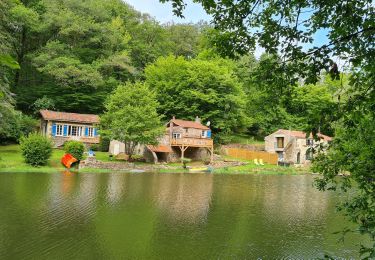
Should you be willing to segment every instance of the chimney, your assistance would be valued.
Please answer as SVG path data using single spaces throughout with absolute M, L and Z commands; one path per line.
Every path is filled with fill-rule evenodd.
M 195 122 L 200 123 L 201 123 L 201 119 L 197 116 L 196 115 Z
M 175 120 L 175 116 L 173 114 L 172 120 Z

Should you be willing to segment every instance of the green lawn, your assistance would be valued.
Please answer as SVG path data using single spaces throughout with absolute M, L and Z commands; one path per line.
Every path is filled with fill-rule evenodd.
M 8 145 L 6 146 L 0 146 L 0 172 L 47 172 L 66 171 L 65 167 L 60 163 L 61 159 L 64 154 L 64 151 L 60 149 L 53 149 L 52 155 L 50 159 L 47 164 L 47 165 L 39 167 L 34 167 L 29 165 L 24 162 L 19 145 Z M 95 152 L 98 159 L 105 161 L 109 161 L 108 153 L 104 152 Z

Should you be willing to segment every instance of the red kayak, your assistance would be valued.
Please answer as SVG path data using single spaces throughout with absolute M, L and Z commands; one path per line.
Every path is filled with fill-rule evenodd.
M 62 157 L 61 162 L 65 167 L 69 169 L 73 163 L 77 162 L 78 160 L 70 154 L 66 154 Z

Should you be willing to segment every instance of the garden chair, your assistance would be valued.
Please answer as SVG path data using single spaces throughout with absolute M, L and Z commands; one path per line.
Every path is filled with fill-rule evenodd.
M 259 165 L 260 165 L 257 159 L 254 159 L 254 164 Z
M 263 166 L 264 166 L 263 159 L 259 159 L 259 164 Z

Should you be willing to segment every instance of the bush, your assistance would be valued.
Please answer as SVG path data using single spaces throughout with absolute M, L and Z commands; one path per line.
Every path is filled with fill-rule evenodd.
M 133 154 L 130 159 L 132 162 L 145 162 L 145 158 L 141 155 Z
M 93 151 L 100 151 L 99 147 L 100 149 L 99 144 L 93 144 L 91 145 L 90 145 L 89 149 Z
M 99 147 L 100 151 L 104 152 L 108 152 L 109 151 L 110 141 L 110 137 L 103 135 L 101 131 L 102 136 L 101 134 L 100 139 Z
M 52 144 L 51 140 L 44 136 L 40 135 L 36 133 L 32 133 L 25 137 L 20 137 L 20 146 L 25 162 L 33 166 L 45 165 L 50 157 L 52 153 Z
M 31 117 L 27 115 L 21 114 L 19 116 L 19 126 L 20 134 L 26 136 L 30 134 L 31 133 L 36 131 L 38 127 L 38 120 Z
M 70 154 L 78 160 L 80 160 L 83 158 L 83 154 L 85 150 L 85 147 L 83 143 L 78 141 L 69 141 L 64 144 L 64 150 L 65 152 Z

